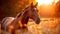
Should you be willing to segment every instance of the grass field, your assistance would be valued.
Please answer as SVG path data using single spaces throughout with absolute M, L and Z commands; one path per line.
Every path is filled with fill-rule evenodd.
M 22 30 L 24 29 L 17 30 L 16 29 L 15 34 L 60 34 L 60 18 L 41 18 L 41 20 L 40 24 L 35 24 L 34 21 L 30 20 L 28 23 L 28 30 L 26 29 Z M 1 25 L 0 26 L 0 34 L 1 32 L 1 31 L 5 34 L 11 34 L 11 33 L 4 31 L 1 30 Z

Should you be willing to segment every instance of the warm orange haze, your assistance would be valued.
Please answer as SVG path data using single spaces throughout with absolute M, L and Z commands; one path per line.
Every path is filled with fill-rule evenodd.
M 0 34 L 60 34 L 60 0 L 7 0 L 5 1 L 5 0 L 1 0 L 2 5 L 0 7 L 1 10 L 0 10 L 0 16 L 1 18 L 0 18 Z M 7 17 L 6 19 L 2 19 L 4 18 Z M 39 24 L 35 24 L 39 22 Z M 12 17 L 12 18 L 9 18 L 9 17 Z M 27 11 L 26 13 L 25 11 Z M 25 22 L 27 22 L 27 24 Z M 8 30 L 7 32 L 6 30 Z M 34 2 L 32 3 L 32 2 Z M 35 22 L 37 22 L 35 23 Z M 3 23 L 1 24 L 1 23 Z M 30 12 L 29 11 L 30 11 Z M 19 14 L 18 13 L 19 13 Z M 37 16 L 36 15 L 37 15 Z M 33 18 L 34 18 L 34 19 Z M 11 20 L 12 19 L 12 20 Z M 23 23 L 24 23 L 24 24 Z
M 57 7 L 56 9 L 56 5 L 55 7 L 56 3 L 60 0 L 36 0 L 34 1 L 38 2 L 38 6 L 37 7 L 39 11 L 39 16 L 44 17 L 54 17 L 56 13 Z

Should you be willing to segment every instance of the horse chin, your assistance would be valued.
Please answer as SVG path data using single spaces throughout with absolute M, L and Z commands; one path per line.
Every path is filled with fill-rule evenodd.
M 36 20 L 35 18 L 35 23 L 38 24 L 40 23 L 40 19 L 38 17 Z

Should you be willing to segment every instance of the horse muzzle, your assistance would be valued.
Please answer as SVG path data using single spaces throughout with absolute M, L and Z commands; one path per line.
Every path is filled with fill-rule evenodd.
M 36 24 L 39 24 L 40 23 L 40 19 L 38 17 L 35 21 Z

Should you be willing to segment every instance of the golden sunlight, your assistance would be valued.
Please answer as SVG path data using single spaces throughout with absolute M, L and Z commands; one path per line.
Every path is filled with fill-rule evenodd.
M 39 6 L 43 4 L 47 4 L 45 5 L 50 4 L 51 6 L 52 2 L 56 2 L 55 3 L 59 1 L 57 0 L 36 0 L 36 3 L 37 1 Z
M 56 0 L 54 2 L 56 3 L 60 0 Z

